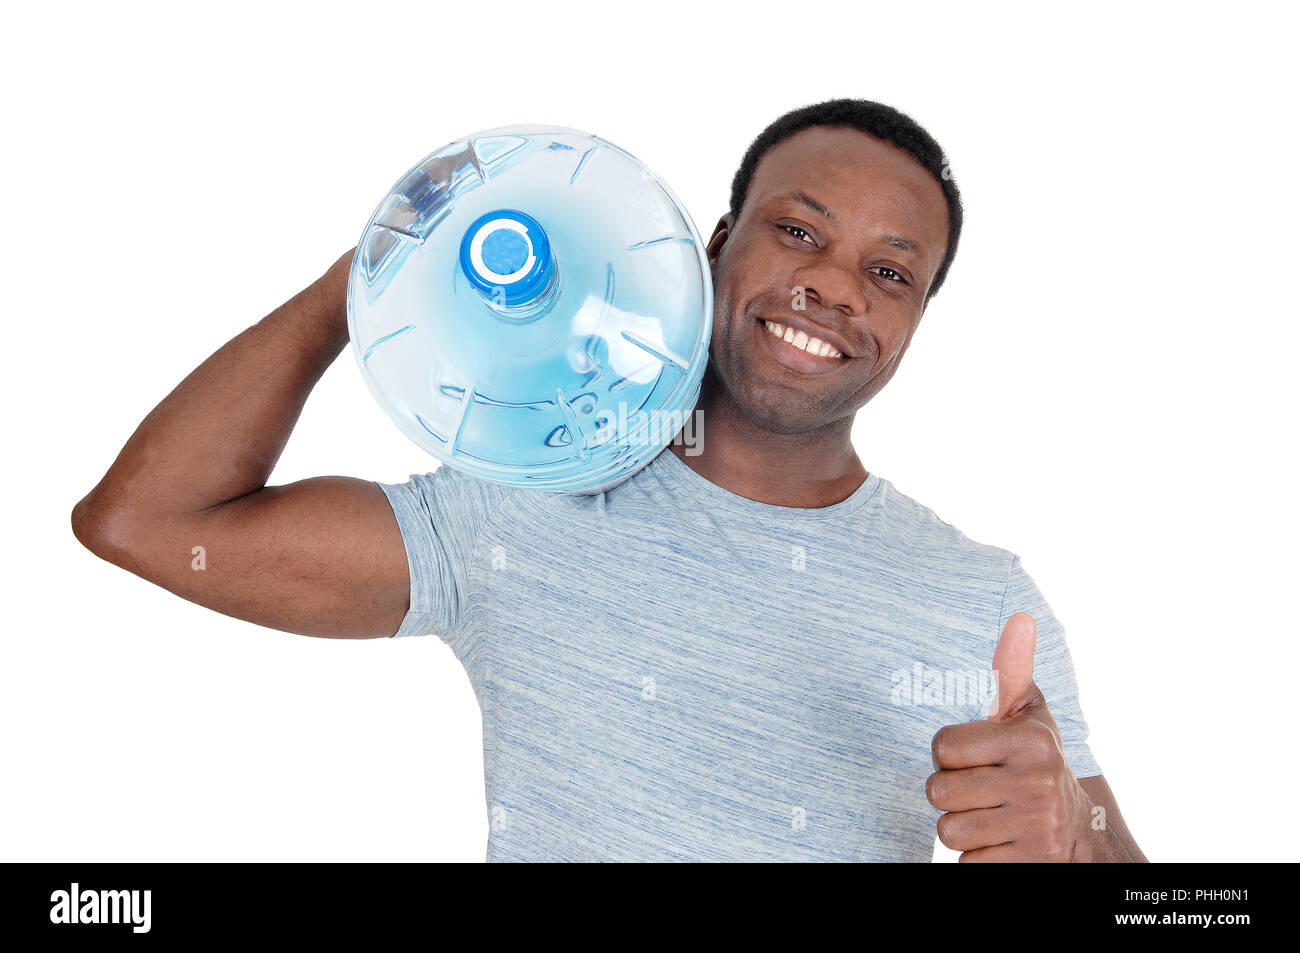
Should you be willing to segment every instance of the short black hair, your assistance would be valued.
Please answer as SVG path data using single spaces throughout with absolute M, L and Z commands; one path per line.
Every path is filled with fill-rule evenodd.
M 959 192 L 941 148 L 931 135 L 913 119 L 888 105 L 868 100 L 841 98 L 802 107 L 780 116 L 758 135 L 748 148 L 733 179 L 730 200 L 730 211 L 734 221 L 738 219 L 754 173 L 762 157 L 774 146 L 807 128 L 815 126 L 849 127 L 894 145 L 911 155 L 934 176 L 941 188 L 947 203 L 949 234 L 946 252 L 926 297 L 927 303 L 943 283 L 957 248 L 963 219 L 963 208 Z

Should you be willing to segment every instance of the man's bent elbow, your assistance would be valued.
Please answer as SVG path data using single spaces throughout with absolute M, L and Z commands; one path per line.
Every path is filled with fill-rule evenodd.
M 76 539 L 87 549 L 103 560 L 119 565 L 130 559 L 134 546 L 133 541 L 138 536 L 140 525 L 138 518 L 124 510 L 107 505 L 98 499 L 93 491 L 75 505 L 71 514 L 71 528 Z

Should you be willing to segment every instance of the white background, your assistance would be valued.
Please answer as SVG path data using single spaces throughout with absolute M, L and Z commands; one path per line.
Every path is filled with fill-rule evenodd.
M 550 122 L 593 131 L 635 153 L 668 181 L 707 235 L 725 208 L 732 173 L 750 139 L 782 111 L 837 95 L 878 99 L 913 115 L 942 143 L 966 200 L 967 220 L 955 264 L 892 384 L 859 415 L 854 439 L 865 464 L 978 540 L 1017 551 L 1067 629 L 1095 753 L 1141 846 L 1152 860 L 1300 860 L 1288 799 L 1299 781 L 1294 752 L 1297 665 L 1294 363 L 1297 351 L 1293 31 L 1273 4 L 1079 4 L 1070 12 L 1038 5 L 832 4 L 256 4 L 21 7 L 8 11 L 1 61 L 7 146 L 1 155 L 6 316 L 4 624 L 0 677 L 0 858 L 30 860 L 483 859 L 486 834 L 478 707 L 461 666 L 437 638 L 348 642 L 298 637 L 216 615 L 97 559 L 74 541 L 68 517 L 145 414 L 214 349 L 306 286 L 356 242 L 377 201 L 411 164 L 460 134 L 514 122 Z M 338 473 L 397 483 L 434 464 L 380 413 L 346 353 L 316 389 L 271 482 Z

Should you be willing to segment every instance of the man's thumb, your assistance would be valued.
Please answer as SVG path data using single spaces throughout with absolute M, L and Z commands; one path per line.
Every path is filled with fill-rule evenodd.
M 1033 691 L 1033 661 L 1036 642 L 1036 624 L 1032 616 L 1024 612 L 1017 612 L 1009 618 L 1003 631 L 994 654 L 993 665 L 994 676 L 997 682 L 997 695 L 990 710 L 989 719 L 995 721 L 1008 716 L 1023 704 Z

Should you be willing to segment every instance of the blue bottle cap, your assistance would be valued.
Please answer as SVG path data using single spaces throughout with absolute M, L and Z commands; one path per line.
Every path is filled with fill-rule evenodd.
M 481 216 L 472 223 L 463 235 L 460 248 L 460 266 L 468 281 L 492 303 L 513 306 L 527 304 L 547 290 L 553 267 L 551 249 L 546 233 L 535 219 L 519 210 L 499 209 Z

